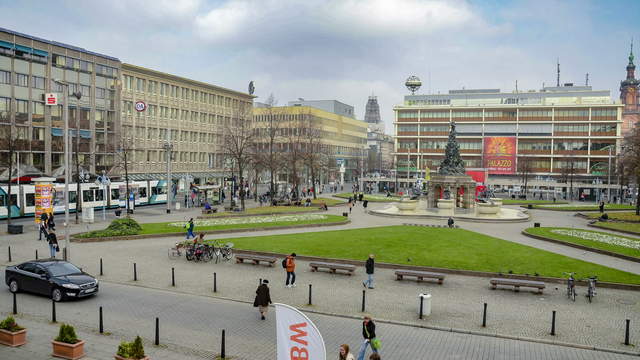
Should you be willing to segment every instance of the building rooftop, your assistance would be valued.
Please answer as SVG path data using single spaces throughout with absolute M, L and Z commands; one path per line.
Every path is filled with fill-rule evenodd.
M 350 117 L 355 119 L 354 111 L 354 107 L 350 105 L 341 102 L 337 100 L 307 100 L 300 98 L 296 101 L 289 101 L 287 106 L 307 106 L 316 108 L 336 114 L 342 116 Z

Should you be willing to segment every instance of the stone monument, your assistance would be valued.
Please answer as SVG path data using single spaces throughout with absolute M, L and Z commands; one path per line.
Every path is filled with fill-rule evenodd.
M 441 163 L 437 175 L 432 176 L 428 184 L 427 206 L 430 208 L 437 208 L 442 210 L 443 214 L 453 215 L 456 208 L 471 209 L 475 203 L 475 194 L 476 182 L 468 175 L 466 175 L 464 163 L 460 155 L 460 150 L 456 138 L 456 127 L 454 122 L 452 122 L 445 152 L 445 157 Z

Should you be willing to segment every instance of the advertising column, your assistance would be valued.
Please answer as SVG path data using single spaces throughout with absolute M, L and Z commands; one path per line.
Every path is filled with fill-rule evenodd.
M 54 178 L 34 178 L 33 180 L 35 184 L 35 220 L 36 224 L 40 223 L 42 214 L 50 215 L 53 211 L 53 184 Z

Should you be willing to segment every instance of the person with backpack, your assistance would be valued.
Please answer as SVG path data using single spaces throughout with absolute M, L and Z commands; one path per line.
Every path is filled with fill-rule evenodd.
M 282 261 L 282 265 L 286 270 L 287 275 L 286 276 L 286 281 L 285 286 L 289 288 L 292 287 L 296 287 L 295 280 L 295 261 L 296 253 L 292 253 L 292 254 L 288 256 Z
M 365 315 L 363 319 L 362 328 L 362 334 L 364 338 L 364 341 L 361 346 L 358 355 L 357 360 L 365 360 L 365 356 L 367 348 L 370 345 L 374 353 L 378 353 L 380 347 L 380 343 L 379 339 L 377 339 L 375 331 L 375 324 L 372 319 L 370 315 Z
M 47 227 L 52 230 L 55 230 L 55 225 L 54 216 L 53 212 L 52 212 L 48 214 L 47 223 Z
M 256 291 L 256 295 L 253 306 L 258 308 L 259 312 L 261 316 L 261 320 L 266 320 L 265 316 L 267 313 L 269 304 L 273 303 L 270 297 L 270 291 L 267 284 L 270 282 L 265 279 L 259 286 Z
M 38 225 L 39 231 L 39 236 L 38 241 L 41 241 L 42 239 L 42 235 L 44 235 L 46 241 L 48 236 L 47 225 L 47 217 L 45 213 L 43 213 L 41 217 L 40 221 Z M 44 216 L 44 220 L 42 219 Z
M 194 227 L 194 223 L 193 218 L 190 218 L 189 222 L 186 225 L 187 229 L 187 233 L 186 237 L 187 241 L 190 237 L 196 238 L 195 234 L 193 233 Z
M 50 256 L 52 259 L 56 257 L 56 252 L 59 251 L 58 243 L 57 238 L 55 231 L 51 230 L 46 237 L 49 245 L 50 252 Z
M 367 276 L 368 276 L 367 280 L 363 281 L 363 285 L 365 288 L 374 289 L 373 282 L 374 284 L 374 255 L 370 254 L 368 259 L 366 261 L 365 267 Z

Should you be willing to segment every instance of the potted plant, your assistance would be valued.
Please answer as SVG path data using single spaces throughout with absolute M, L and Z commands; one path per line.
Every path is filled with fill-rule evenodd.
M 115 360 L 149 360 L 149 357 L 145 355 L 142 340 L 138 335 L 133 342 L 123 342 L 119 345 L 117 353 L 115 356 Z
M 7 345 L 13 347 L 21 346 L 26 343 L 26 330 L 18 325 L 15 320 L 12 316 L 8 316 L 7 318 L 0 322 L 0 344 Z
M 84 347 L 84 341 L 78 339 L 73 326 L 66 324 L 61 324 L 58 336 L 52 341 L 53 351 L 53 356 L 71 360 L 79 359 L 85 355 L 83 345 Z

